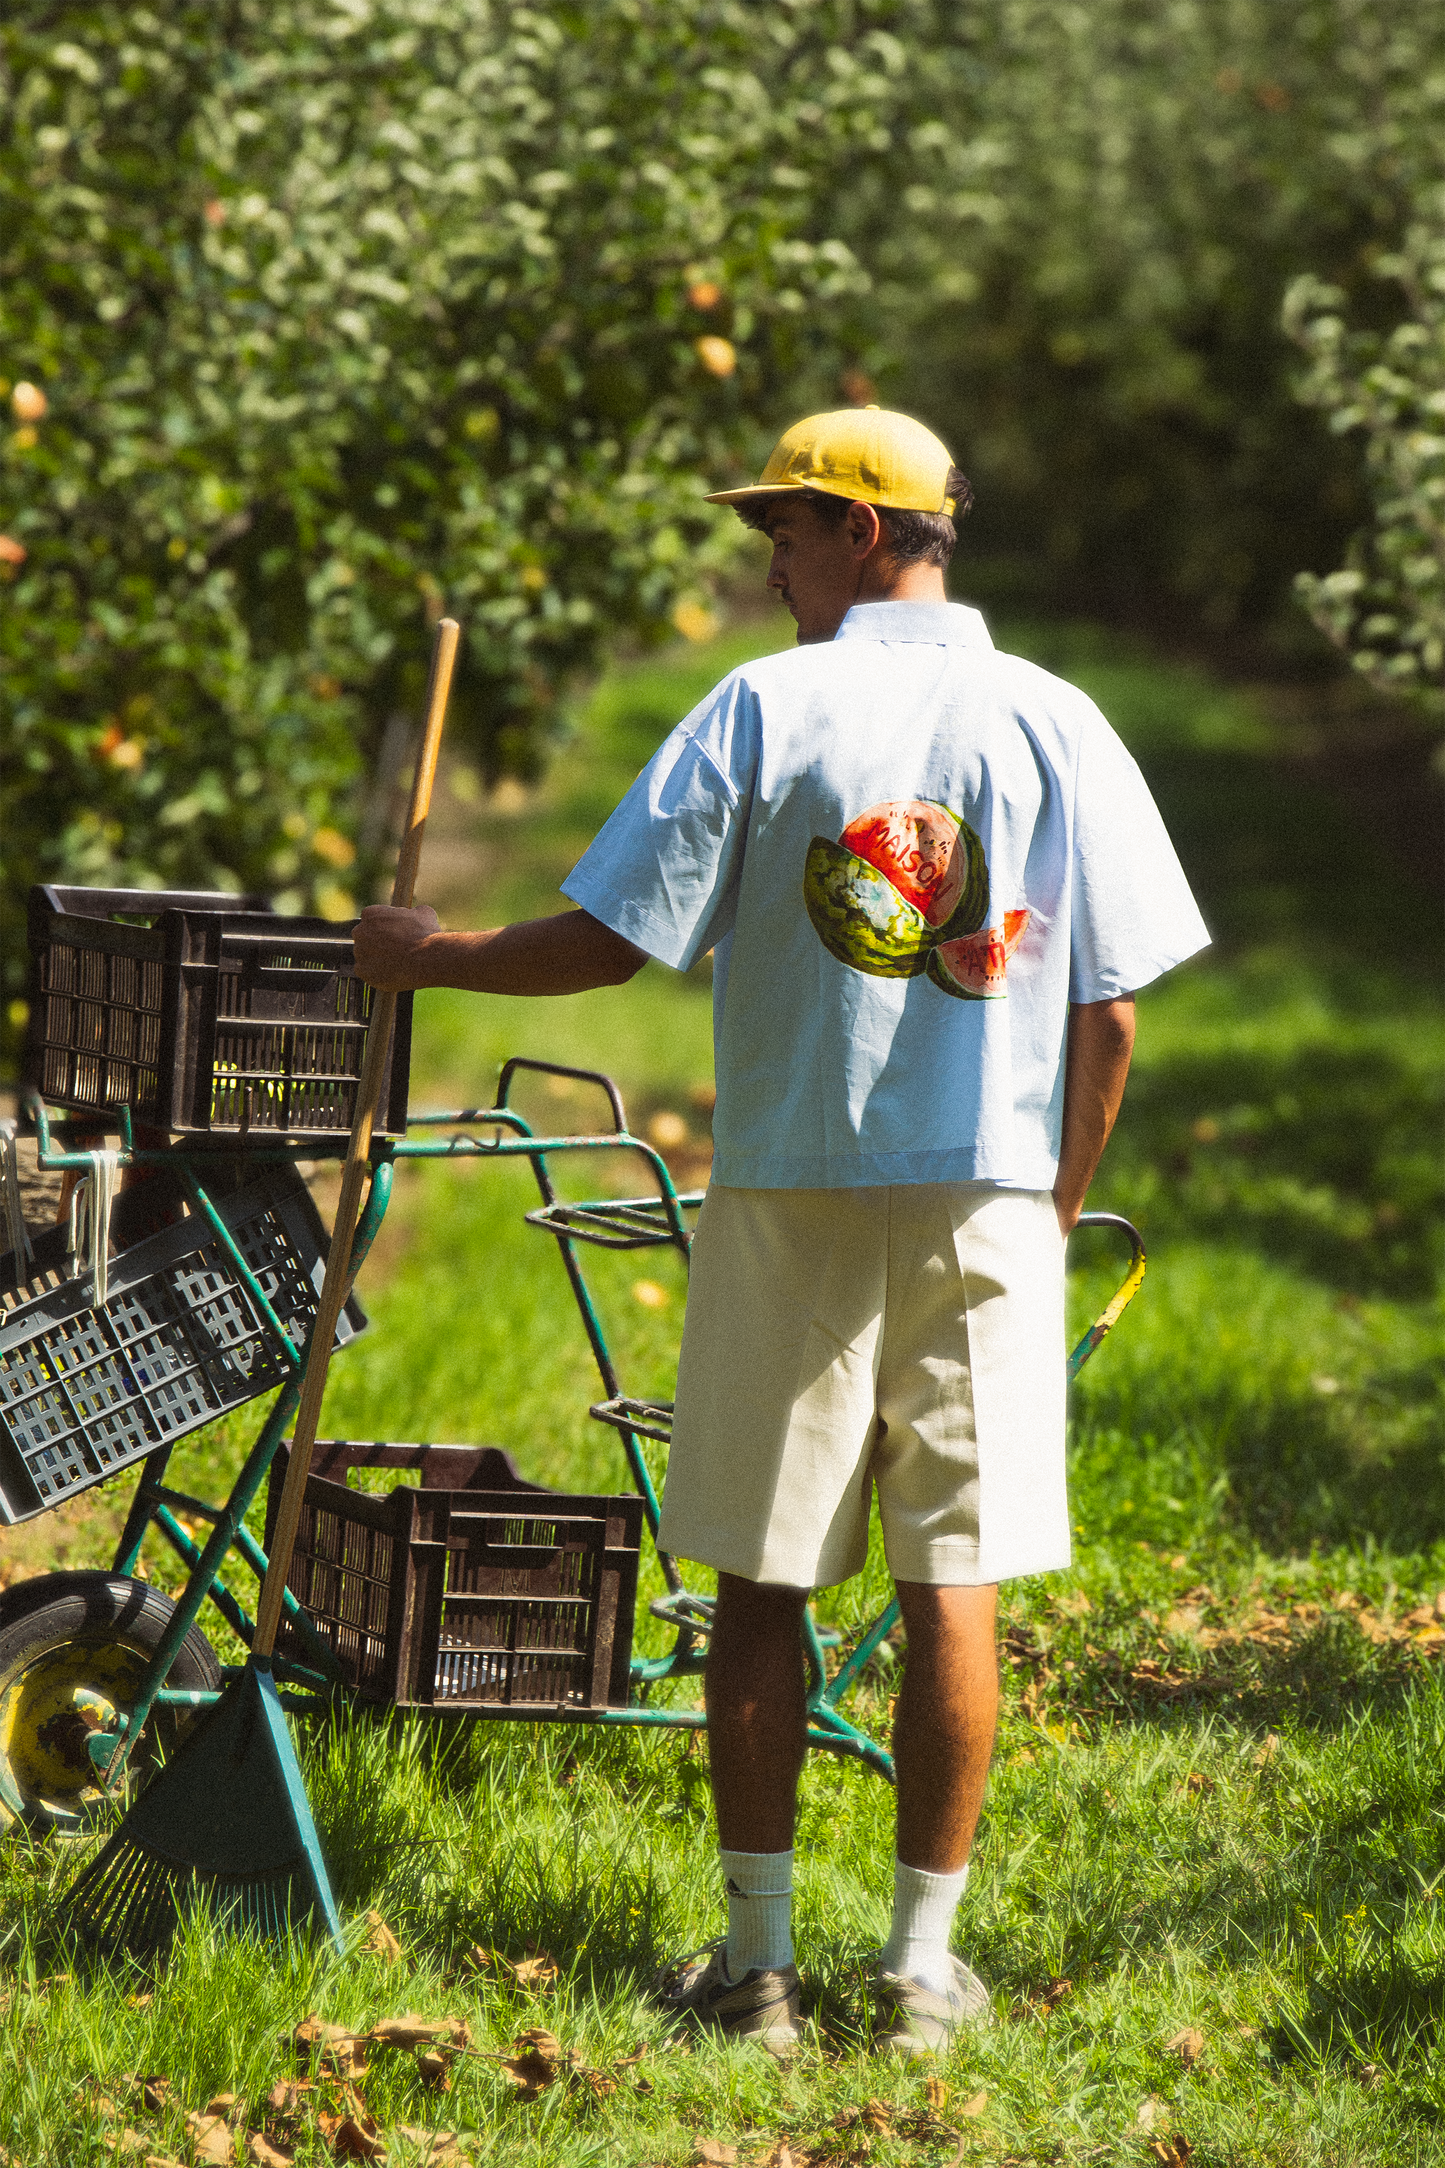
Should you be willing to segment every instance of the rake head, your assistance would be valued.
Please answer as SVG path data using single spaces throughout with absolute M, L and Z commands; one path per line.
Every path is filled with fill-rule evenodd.
M 198 1721 L 174 1755 L 127 1812 L 115 1834 L 75 1882 L 66 1905 L 72 1923 L 86 1941 L 144 1956 L 164 1952 L 184 1911 L 200 1906 L 230 1924 L 272 1938 L 316 1919 L 340 1948 L 339 1922 L 300 1770 L 270 1670 L 253 1659 L 236 1685 Z

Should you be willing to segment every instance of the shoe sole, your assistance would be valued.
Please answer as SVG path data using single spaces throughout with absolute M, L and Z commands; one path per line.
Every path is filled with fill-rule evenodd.
M 948 2052 L 962 2026 L 951 2030 L 940 2026 L 937 2040 L 925 2040 L 917 2035 L 896 2031 L 888 2033 L 875 2042 L 875 2046 L 887 2054 L 902 2060 L 912 2060 Z
M 681 1999 L 671 2003 L 659 1997 L 655 2003 L 676 2030 L 686 2030 L 721 2040 L 740 2041 L 762 2047 L 777 2058 L 792 2054 L 800 2042 L 800 2029 L 787 2000 L 781 1997 L 751 2009 L 729 2012 Z
M 964 2011 L 952 2020 L 921 2014 L 911 2016 L 896 2007 L 891 2014 L 893 2021 L 888 2031 L 875 2036 L 874 2047 L 901 2059 L 913 2059 L 947 2052 L 962 2033 L 971 2029 L 983 2029 L 993 2021 L 992 2003 L 986 2001 L 976 2008 Z

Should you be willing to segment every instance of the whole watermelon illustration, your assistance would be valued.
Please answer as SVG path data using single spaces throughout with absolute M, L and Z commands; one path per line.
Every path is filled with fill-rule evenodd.
M 811 922 L 827 950 L 846 966 L 880 977 L 913 977 L 925 972 L 937 943 L 974 934 L 988 916 L 988 873 L 981 840 L 961 816 L 934 802 L 912 799 L 878 803 L 850 822 L 837 842 L 816 836 L 810 845 L 804 873 L 804 898 Z
M 930 979 L 944 992 L 965 999 L 997 999 L 1007 995 L 1006 968 L 1030 920 L 1030 911 L 1022 909 L 1005 913 L 1003 923 L 966 937 L 942 942 L 930 952 L 926 967 Z

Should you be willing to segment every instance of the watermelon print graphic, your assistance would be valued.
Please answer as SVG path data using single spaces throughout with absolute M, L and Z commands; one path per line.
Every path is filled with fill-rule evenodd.
M 963 999 L 997 999 L 1007 995 L 1006 967 L 1028 924 L 1031 913 L 1026 909 L 1006 912 L 1002 926 L 995 926 L 968 937 L 942 943 L 930 952 L 927 967 L 928 976 L 942 991 Z
M 908 978 L 926 974 L 942 992 L 965 999 L 995 999 L 1006 992 L 1005 968 L 1029 918 L 1028 911 L 1007 912 L 1003 925 L 982 930 L 989 915 L 989 875 L 981 839 L 960 815 L 933 801 L 906 799 L 877 803 L 848 823 L 838 841 L 813 837 L 805 864 L 803 890 L 810 921 L 826 949 L 843 965 L 875 977 Z
M 924 800 L 891 801 L 872 808 L 848 824 L 839 839 L 841 846 L 883 873 L 932 928 L 942 928 L 965 900 L 965 889 L 975 868 L 983 869 L 983 852 L 977 836 L 946 809 Z

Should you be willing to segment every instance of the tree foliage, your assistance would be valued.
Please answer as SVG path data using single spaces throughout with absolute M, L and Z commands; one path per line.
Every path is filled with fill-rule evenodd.
M 0 164 L 0 359 L 18 424 L 0 449 L 5 704 L 5 947 L 15 986 L 19 899 L 32 878 L 258 885 L 343 916 L 363 870 L 351 866 L 362 776 L 392 714 L 414 705 L 432 624 L 445 605 L 466 627 L 453 727 L 490 771 L 531 772 L 540 759 L 559 690 L 620 631 L 654 634 L 700 593 L 720 522 L 700 501 L 706 481 L 796 370 L 800 325 L 859 276 L 847 246 L 813 226 L 822 179 L 878 134 L 877 101 L 887 81 L 844 8 L 761 13 L 733 0 L 594 0 L 538 11 L 490 0 L 182 0 L 157 11 L 20 0 L 0 27 L 6 109 Z
M 910 55 L 906 110 L 890 168 L 857 177 L 839 224 L 875 280 L 870 302 L 854 314 L 859 357 L 885 393 L 941 425 L 979 489 L 967 552 L 1011 561 L 1025 593 L 1205 629 L 1289 624 L 1291 576 L 1302 564 L 1330 562 L 1367 508 L 1356 446 L 1327 436 L 1293 396 L 1297 359 L 1279 324 L 1285 286 L 1308 270 L 1369 302 L 1374 256 L 1398 246 L 1407 222 L 1445 173 L 1445 76 L 1437 0 L 1088 0 L 986 0 L 965 10 L 941 1 L 897 19 Z
M 15 0 L 0 24 L 0 378 L 15 405 L 0 457 L 5 868 L 0 925 L 12 993 L 22 969 L 16 903 L 34 877 L 253 885 L 341 914 L 368 885 L 368 785 L 393 718 L 414 712 L 432 622 L 445 606 L 466 626 L 454 729 L 490 772 L 532 773 L 545 755 L 561 690 L 621 632 L 646 637 L 697 614 L 732 529 L 700 504 L 705 479 L 749 472 L 774 429 L 810 405 L 880 392 L 941 428 L 980 492 L 963 564 L 989 558 L 1035 597 L 1227 627 L 1270 621 L 1301 565 L 1338 562 L 1411 403 L 1330 433 L 1297 398 L 1280 298 L 1305 272 L 1341 293 L 1339 368 L 1410 370 L 1398 340 L 1369 360 L 1353 340 L 1391 329 L 1386 260 L 1442 175 L 1445 100 L 1435 0 L 1089 0 L 771 0 L 570 0 L 546 9 L 479 0 L 175 0 L 166 9 Z M 1382 543 L 1348 592 L 1378 620 Z M 1402 633 L 1389 656 L 1434 651 Z
M 1445 707 L 1445 193 L 1443 188 L 1428 207 L 1432 216 L 1410 228 L 1400 252 L 1379 258 L 1375 272 L 1404 293 L 1404 318 L 1387 333 L 1348 327 L 1342 291 L 1308 275 L 1295 282 L 1286 297 L 1285 325 L 1311 358 L 1299 396 L 1325 412 L 1333 432 L 1363 435 L 1373 503 L 1373 522 L 1352 539 L 1345 565 L 1323 576 L 1304 571 L 1295 578 L 1297 593 L 1322 631 L 1382 690 L 1421 694 L 1438 715 Z

